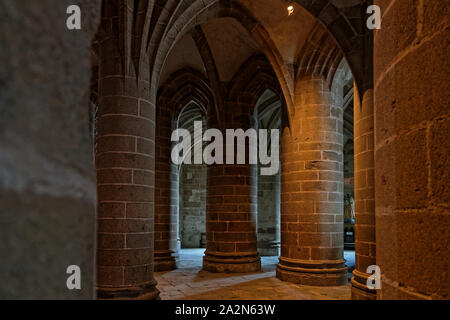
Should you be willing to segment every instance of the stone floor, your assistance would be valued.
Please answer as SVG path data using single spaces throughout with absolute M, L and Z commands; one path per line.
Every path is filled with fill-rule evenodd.
M 162 299 L 169 300 L 282 300 L 345 300 L 350 299 L 350 285 L 335 287 L 315 287 L 298 285 L 281 281 L 275 277 L 275 269 L 278 257 L 262 257 L 262 272 L 246 274 L 217 274 L 204 271 L 201 268 L 204 249 L 183 249 L 180 253 L 180 268 L 172 271 L 155 273 Z M 348 267 L 354 265 L 354 252 L 347 250 L 345 256 Z

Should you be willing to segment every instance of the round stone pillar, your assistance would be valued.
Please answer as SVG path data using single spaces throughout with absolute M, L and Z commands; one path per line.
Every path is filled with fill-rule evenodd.
M 347 283 L 347 270 L 343 256 L 343 112 L 342 107 L 334 104 L 334 100 L 326 81 L 319 77 L 309 76 L 298 80 L 296 88 L 295 107 L 291 118 L 292 122 L 290 127 L 283 125 L 281 155 L 282 169 L 281 202 L 281 254 L 277 268 L 277 277 L 282 280 L 305 285 L 322 286 L 335 286 Z
M 132 70 L 129 74 L 123 74 L 121 64 L 124 63 L 118 48 L 119 41 L 115 36 L 105 37 L 100 42 L 99 108 L 97 117 L 96 162 L 98 189 L 98 228 L 97 251 L 97 294 L 99 299 L 157 299 L 159 295 L 153 275 L 154 173 L 154 148 L 155 108 L 149 97 L 149 67 L 142 62 L 139 80 Z
M 155 193 L 155 262 L 154 271 L 163 271 L 172 270 L 177 267 L 178 249 L 178 221 L 179 217 L 178 212 L 178 166 L 173 164 L 171 160 L 171 150 L 172 118 L 173 112 L 170 107 L 159 105 L 157 110 L 156 135 L 156 156 L 155 160 L 156 164 Z
M 367 280 L 371 275 L 367 274 L 367 268 L 372 265 L 376 265 L 375 217 L 374 161 L 374 127 L 373 104 L 373 90 L 371 89 L 365 91 L 361 100 L 358 89 L 355 84 L 354 93 L 354 142 L 355 164 L 355 268 L 353 272 L 354 276 L 351 281 L 352 285 L 352 300 L 371 300 L 376 299 L 376 292 L 367 287 Z
M 450 128 L 449 98 L 450 86 L 448 79 L 450 72 L 450 61 L 448 57 L 448 44 L 450 21 L 448 17 L 448 1 L 395 1 L 389 3 L 378 0 L 373 2 L 381 7 L 382 17 L 381 30 L 374 30 L 374 78 L 375 142 L 376 259 L 381 272 L 381 288 L 377 292 L 377 299 L 450 299 L 449 273 L 450 239 L 449 235 L 450 215 L 449 207 L 450 193 L 450 180 L 448 156 L 450 148 L 449 136 Z
M 207 205 L 206 210 L 207 214 L 206 221 L 207 245 L 203 262 L 203 269 L 212 272 L 226 272 L 235 273 L 260 271 L 261 267 L 260 257 L 257 251 L 256 220 L 257 200 L 257 184 L 256 165 L 248 165 L 248 144 L 246 144 L 246 164 L 223 165 L 219 164 L 208 166 L 207 173 Z M 240 129 L 247 130 L 250 126 L 249 106 L 236 103 L 231 103 L 226 113 L 224 111 L 225 119 L 224 126 L 228 129 Z M 217 128 L 217 123 L 212 120 L 213 116 L 209 115 L 208 126 Z M 224 129 L 224 148 L 226 144 L 226 134 Z M 224 161 L 227 156 L 224 149 Z

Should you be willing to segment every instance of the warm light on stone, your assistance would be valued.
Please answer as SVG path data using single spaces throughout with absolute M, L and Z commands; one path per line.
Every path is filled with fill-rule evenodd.
M 186 300 L 218 300 L 216 307 L 230 300 L 250 300 L 237 304 L 243 317 L 253 300 L 351 299 L 356 300 L 449 300 L 450 213 L 450 138 L 448 41 L 449 37 L 448 1 L 324 0 L 170 0 L 106 0 L 48 1 L 0 1 L 0 275 L 0 300 L 75 300 L 80 299 L 131 300 L 181 299 Z M 166 306 L 162 309 L 172 314 L 157 318 L 158 304 L 147 305 L 154 319 L 213 314 L 207 303 L 180 304 L 178 309 Z M 306 318 L 306 311 L 295 301 L 295 313 L 277 307 L 277 318 Z M 364 313 L 337 306 L 330 311 L 352 317 L 365 317 Z

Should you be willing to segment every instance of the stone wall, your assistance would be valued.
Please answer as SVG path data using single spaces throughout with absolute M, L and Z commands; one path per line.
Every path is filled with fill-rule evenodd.
M 95 214 L 96 192 L 93 158 L 92 134 L 89 123 L 89 88 L 91 64 L 91 41 L 98 27 L 100 11 L 100 1 L 63 0 L 59 1 L 22 1 L 6 0 L 0 2 L 0 60 L 2 64 L 0 71 L 0 255 L 0 299 L 89 299 L 94 297 Z M 73 4 L 79 4 L 83 10 L 82 31 L 69 31 L 66 27 L 66 8 Z M 81 290 L 69 291 L 66 286 L 66 268 L 71 265 L 81 266 Z
M 278 256 L 280 247 L 280 202 L 281 174 L 270 176 L 259 175 L 258 180 L 258 198 L 257 221 L 258 252 L 262 256 Z
M 207 169 L 206 165 L 183 165 L 180 173 L 181 177 L 180 182 L 180 228 L 181 248 L 200 248 L 202 234 L 206 233 L 206 175 Z
M 377 297 L 383 299 L 450 299 L 449 274 L 450 239 L 448 229 L 450 224 L 449 203 L 450 198 L 448 157 L 450 146 L 448 136 L 450 128 L 449 105 L 450 83 L 447 78 L 450 73 L 450 61 L 448 57 L 449 24 L 448 13 L 448 1 L 378 1 L 374 3 L 380 5 L 383 15 L 381 29 L 376 31 L 374 36 L 375 112 L 375 183 L 377 264 L 381 267 L 382 288 Z

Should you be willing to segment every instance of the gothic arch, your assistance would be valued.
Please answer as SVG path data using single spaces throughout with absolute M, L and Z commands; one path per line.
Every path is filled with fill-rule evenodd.
M 194 104 L 206 115 L 209 109 L 214 107 L 213 95 L 208 82 L 199 72 L 192 69 L 183 69 L 173 73 L 159 91 L 157 102 L 156 119 L 155 150 L 155 161 L 156 165 L 155 186 L 155 270 L 161 271 L 174 269 L 177 267 L 179 218 L 178 207 L 178 166 L 173 164 L 170 158 L 172 146 L 171 138 L 172 132 L 176 127 L 176 119 L 186 106 Z
M 273 70 L 271 65 L 264 55 L 258 55 L 250 57 L 246 62 L 244 62 L 231 82 L 232 84 L 229 90 L 227 100 L 231 102 L 245 102 L 246 105 L 250 106 L 249 115 L 254 115 L 258 100 L 268 90 L 274 93 L 281 102 L 281 108 L 283 113 L 287 111 L 283 93 L 277 77 Z
M 322 76 L 326 81 L 330 90 L 335 78 L 335 75 L 339 65 L 344 58 L 344 56 L 342 52 L 335 42 L 324 28 L 318 23 L 310 33 L 307 41 L 303 47 L 299 55 L 297 64 L 298 66 L 296 78 L 299 78 L 310 74 Z
M 116 16 L 125 22 L 111 25 L 107 24 L 100 30 L 100 34 L 104 33 L 111 29 L 120 34 L 118 44 L 123 69 L 132 74 L 131 65 L 134 64 L 134 70 L 138 76 L 143 65 L 149 64 L 151 71 L 150 77 L 152 99 L 156 100 L 156 89 L 160 73 L 167 55 L 180 35 L 197 25 L 212 18 L 227 17 L 235 18 L 254 35 L 255 39 L 260 42 L 267 56 L 272 63 L 287 97 L 293 93 L 294 89 L 281 57 L 263 26 L 256 21 L 236 0 L 196 0 L 188 2 L 152 0 L 143 0 L 135 3 L 103 1 L 102 16 Z M 372 87 L 372 58 L 364 59 L 365 54 L 371 56 L 372 48 L 372 33 L 365 28 L 365 16 L 364 9 L 369 3 L 364 0 L 356 1 L 350 6 L 341 1 L 334 1 L 320 0 L 312 2 L 308 0 L 296 0 L 298 4 L 321 23 L 327 31 L 336 41 L 350 65 L 358 87 L 363 92 L 368 88 Z M 287 99 L 288 108 L 292 109 L 291 102 Z
M 289 118 L 292 118 L 295 83 L 289 70 L 290 66 L 286 66 L 281 55 L 278 51 L 269 34 L 262 24 L 257 21 L 238 1 L 230 0 L 219 1 L 215 0 L 208 0 L 204 1 L 195 1 L 189 5 L 181 4 L 176 8 L 171 18 L 167 22 L 167 26 L 160 38 L 162 43 L 155 43 L 157 50 L 156 56 L 151 61 L 152 68 L 151 82 L 152 88 L 156 87 L 159 80 L 159 75 L 163 67 L 165 59 L 175 43 L 184 33 L 198 25 L 209 20 L 226 17 L 234 18 L 245 28 L 249 31 L 260 45 L 275 70 L 285 97 Z M 360 26 L 364 24 L 363 18 L 353 19 L 351 24 L 347 18 L 345 11 L 328 1 L 318 1 L 312 4 L 308 1 L 296 1 L 319 21 L 324 33 L 323 38 L 329 37 L 327 51 L 321 52 L 318 56 L 310 52 L 306 52 L 315 64 L 320 63 L 315 67 L 322 66 L 322 70 L 313 71 L 326 73 L 330 82 L 342 56 L 346 57 L 353 72 L 357 83 L 361 83 L 362 91 L 370 81 L 370 74 L 363 76 L 363 64 L 362 57 L 366 46 L 371 41 L 365 41 L 365 29 Z M 311 65 L 304 60 L 303 65 L 307 67 Z M 360 2 L 359 7 L 364 5 Z
M 207 21 L 219 18 L 233 18 L 239 22 L 244 28 L 248 30 L 259 44 L 272 64 L 272 67 L 277 75 L 284 93 L 288 109 L 292 104 L 291 97 L 293 93 L 292 81 L 289 80 L 290 74 L 286 69 L 281 55 L 265 29 L 246 9 L 237 2 L 232 0 L 220 1 L 205 1 L 205 4 L 196 2 L 189 8 L 196 8 L 193 13 L 190 9 L 186 11 L 178 18 L 180 23 L 172 23 L 172 28 L 167 31 L 164 39 L 158 49 L 157 57 L 156 57 L 151 81 L 152 87 L 156 87 L 159 80 L 159 75 L 163 67 L 165 60 L 176 41 L 181 38 L 184 33 Z
M 214 95 L 210 87 L 209 82 L 201 73 L 193 69 L 183 69 L 172 74 L 158 92 L 157 99 L 157 113 L 160 108 L 166 108 L 171 105 L 171 113 L 172 117 L 180 112 L 182 108 L 191 102 L 193 102 L 199 106 L 203 111 L 205 115 L 208 113 L 208 109 L 214 107 Z

